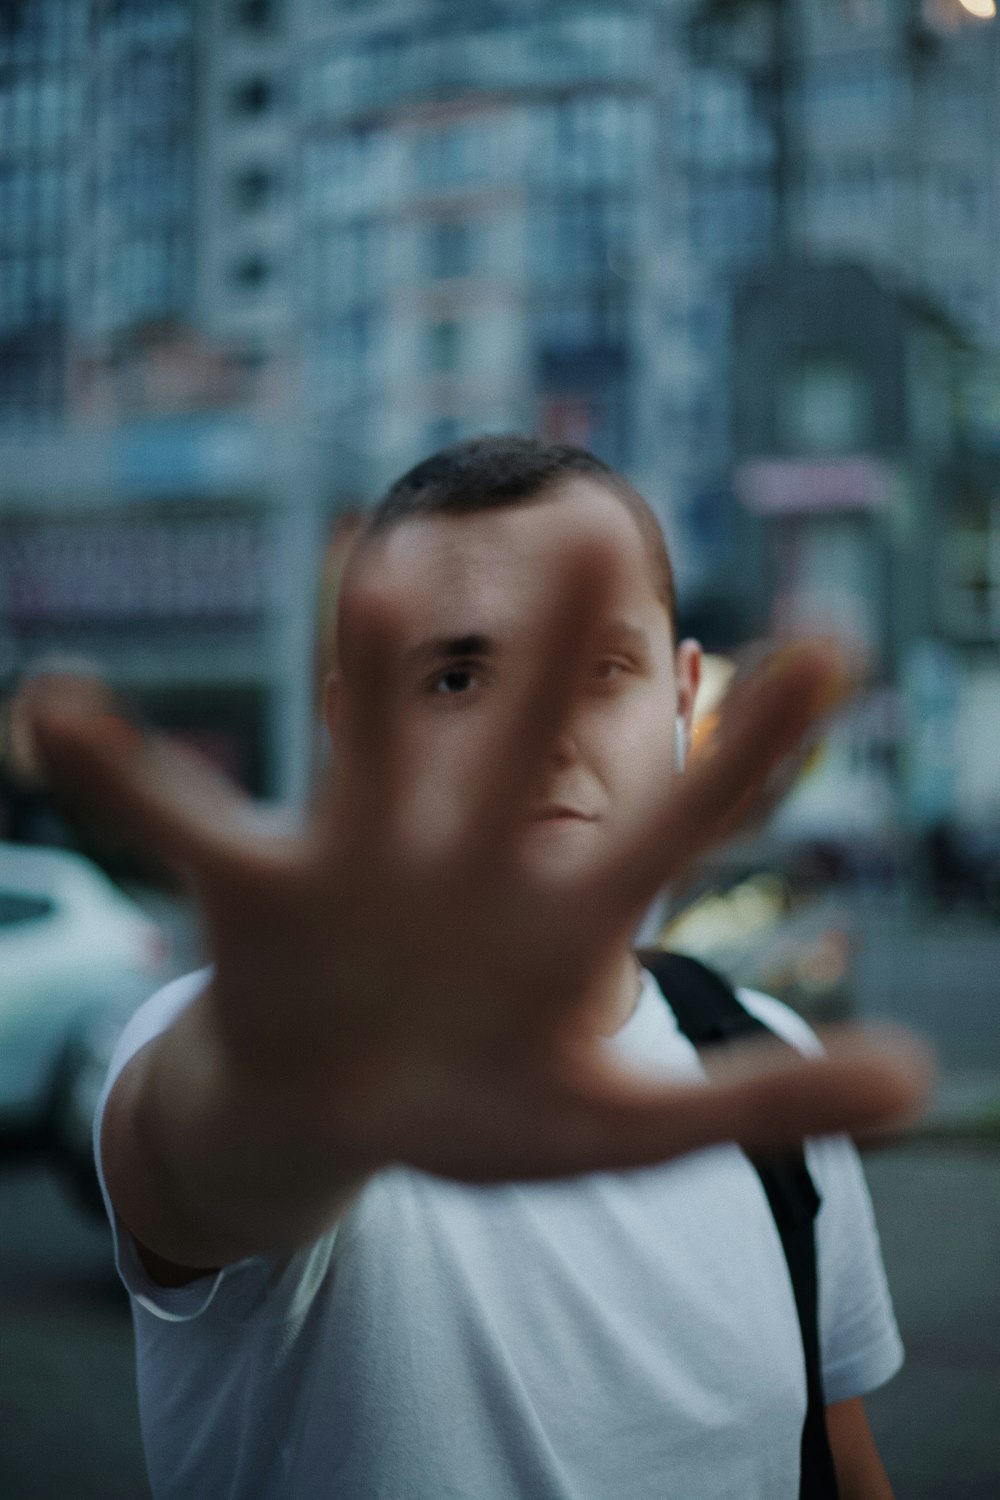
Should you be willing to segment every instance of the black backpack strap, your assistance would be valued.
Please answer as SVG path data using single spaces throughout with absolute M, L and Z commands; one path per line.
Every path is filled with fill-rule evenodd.
M 749 1158 L 758 1173 L 778 1229 L 791 1280 L 803 1343 L 807 1391 L 807 1411 L 802 1433 L 800 1500 L 837 1500 L 837 1485 L 826 1425 L 819 1341 L 817 1260 L 814 1221 L 821 1201 L 801 1152 L 782 1156 L 756 1155 Z M 765 1033 L 773 1039 L 776 1035 L 741 1004 L 732 988 L 720 975 L 688 956 L 656 950 L 639 952 L 639 960 L 653 975 L 668 999 L 681 1031 L 698 1050 Z

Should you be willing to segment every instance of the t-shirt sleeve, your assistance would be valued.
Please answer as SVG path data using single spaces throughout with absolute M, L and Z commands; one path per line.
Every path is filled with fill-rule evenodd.
M 817 1218 L 817 1258 L 822 1367 L 826 1402 L 830 1404 L 865 1394 L 888 1381 L 903 1365 L 904 1352 L 890 1297 L 872 1203 L 856 1148 L 846 1136 L 832 1136 L 806 1142 L 806 1159 L 822 1201 Z M 741 1001 L 765 1024 L 804 1053 L 821 1054 L 822 1043 L 806 1022 L 786 1005 L 755 992 L 740 991 Z
M 184 1321 L 201 1315 L 212 1302 L 244 1292 L 270 1269 L 264 1257 L 254 1258 L 201 1277 L 183 1287 L 163 1287 L 152 1279 L 142 1263 L 134 1238 L 118 1216 L 107 1189 L 101 1154 L 101 1129 L 107 1100 L 115 1083 L 128 1063 L 145 1045 L 167 1030 L 182 1012 L 202 992 L 212 973 L 206 968 L 171 981 L 140 1006 L 125 1027 L 115 1047 L 94 1116 L 94 1148 L 97 1173 L 112 1234 L 115 1263 L 119 1275 L 131 1297 L 151 1314 L 166 1321 Z
M 824 1388 L 827 1403 L 843 1401 L 872 1391 L 893 1377 L 903 1364 L 904 1351 L 891 1302 L 871 1200 L 855 1146 L 845 1137 L 834 1137 L 807 1143 L 807 1158 L 822 1200 L 817 1222 L 820 1329 Z

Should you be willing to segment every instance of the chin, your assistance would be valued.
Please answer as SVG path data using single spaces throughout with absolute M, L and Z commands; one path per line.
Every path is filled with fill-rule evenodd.
M 534 874 L 541 876 L 564 876 L 583 871 L 596 854 L 599 846 L 598 825 L 592 820 L 572 818 L 554 818 L 532 823 L 526 831 L 523 847 L 524 860 Z

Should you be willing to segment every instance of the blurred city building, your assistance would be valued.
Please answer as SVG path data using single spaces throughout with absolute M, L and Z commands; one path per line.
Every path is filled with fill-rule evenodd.
M 966 822 L 999 811 L 995 747 L 1000 728 L 1000 696 L 995 625 L 983 604 L 980 573 L 990 553 L 982 526 L 1000 478 L 996 454 L 982 449 L 968 415 L 969 347 L 950 323 L 924 302 L 890 290 L 858 265 L 812 264 L 765 270 L 744 281 L 735 303 L 733 409 L 736 492 L 754 523 L 745 526 L 744 560 L 757 592 L 761 626 L 771 632 L 830 631 L 858 646 L 878 687 L 858 704 L 828 744 L 825 765 L 783 815 L 786 826 L 817 821 L 820 830 L 874 834 L 899 819 L 913 831 L 955 818 Z
M 925 0 L 706 0 L 692 11 L 692 122 L 685 171 L 691 201 L 691 242 L 701 250 L 703 390 L 722 369 L 725 397 L 704 400 L 701 452 L 724 455 L 720 470 L 689 490 L 690 512 L 706 539 L 698 617 L 711 621 L 719 600 L 742 601 L 742 617 L 753 630 L 829 626 L 856 639 L 870 657 L 878 686 L 832 741 L 807 790 L 785 809 L 785 821 L 826 834 L 903 826 L 911 835 L 948 821 L 976 825 L 1000 817 L 1000 771 L 993 748 L 1000 730 L 1000 666 L 995 612 L 1000 425 L 1000 266 L 994 250 L 1000 219 L 1000 33 L 985 7 Z
M 663 415 L 666 390 L 684 383 L 684 360 L 663 358 L 666 316 L 684 272 L 683 216 L 662 145 L 673 77 L 682 63 L 670 6 L 578 3 L 443 6 L 388 0 L 363 6 L 312 5 L 304 9 L 300 79 L 302 279 L 307 387 L 335 437 L 337 483 L 347 498 L 366 498 L 419 456 L 455 439 L 486 430 L 530 429 L 589 446 L 636 476 L 669 519 L 683 465 L 681 449 Z
M 738 588 L 738 552 L 727 551 L 726 497 L 731 458 L 732 297 L 744 275 L 763 266 L 830 260 L 867 266 L 885 286 L 932 304 L 973 347 L 1000 353 L 1000 265 L 994 249 L 1000 229 L 1000 23 L 978 19 L 958 0 L 696 0 L 687 10 L 692 67 L 682 72 L 685 125 L 680 147 L 690 207 L 689 235 L 694 273 L 690 311 L 697 377 L 690 383 L 685 448 L 702 459 L 686 495 L 708 606 L 731 587 L 723 572 L 728 558 Z
M 0 671 L 10 679 L 67 646 L 97 664 L 153 721 L 190 739 L 256 793 L 300 791 L 306 775 L 311 687 L 304 670 L 312 622 L 311 588 L 323 539 L 294 397 L 293 268 L 280 287 L 265 274 L 290 215 L 266 184 L 289 184 L 287 110 L 277 130 L 268 105 L 290 82 L 269 6 L 200 5 L 190 0 L 13 0 L 0 11 Z
M 1000 356 L 1000 25 L 951 0 L 483 0 L 8 0 L 0 27 L 0 675 L 66 644 L 98 660 L 165 725 L 196 736 L 259 792 L 282 795 L 303 788 L 313 693 L 309 647 L 326 541 L 338 514 L 364 508 L 406 464 L 472 432 L 528 429 L 587 445 L 628 472 L 661 512 L 678 561 L 685 626 L 722 651 L 757 629 L 827 612 L 873 647 L 882 687 L 877 717 L 890 767 L 914 704 L 960 703 L 955 742 L 979 744 L 990 725 L 1000 624 L 1000 396 L 989 358 Z M 914 792 L 910 811 L 973 793 Z M 982 766 L 959 781 L 1000 798 Z

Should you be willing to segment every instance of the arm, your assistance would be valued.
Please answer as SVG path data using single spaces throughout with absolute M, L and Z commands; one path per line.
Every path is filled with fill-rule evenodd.
M 337 1220 L 363 1185 L 366 1173 L 337 1166 L 335 1150 L 318 1151 L 316 1137 L 256 1080 L 243 1080 L 222 1049 L 212 1043 L 210 993 L 206 991 L 165 1031 L 144 1046 L 124 1067 L 109 1095 L 101 1124 L 101 1157 L 106 1185 L 119 1215 L 132 1234 L 145 1267 L 161 1285 L 179 1285 L 255 1252 L 288 1250 L 317 1238 Z
M 557 879 L 525 855 L 526 822 L 558 733 L 592 683 L 616 571 L 592 538 L 554 582 L 522 669 L 486 696 L 448 772 L 453 819 L 432 816 L 443 788 L 427 768 L 429 698 L 409 667 L 404 625 L 373 582 L 355 585 L 343 618 L 343 684 L 337 707 L 337 755 L 305 831 L 265 835 L 256 812 L 196 756 L 84 706 L 40 704 L 36 726 L 50 772 L 63 790 L 182 872 L 197 894 L 214 972 L 210 987 L 126 1067 L 109 1100 L 102 1135 L 106 1183 L 119 1215 L 155 1263 L 196 1270 L 309 1244 L 334 1222 L 368 1175 L 393 1161 L 470 1183 L 548 1177 L 650 1164 L 727 1139 L 757 1151 L 876 1123 L 910 1109 L 927 1085 L 923 1058 L 850 1038 L 823 1057 L 789 1061 L 786 1049 L 737 1061 L 709 1085 L 653 1082 L 615 1065 L 593 1029 L 594 1003 L 618 991 L 636 923 L 656 892 L 731 827 L 732 818 L 823 711 L 841 668 L 827 648 L 785 653 L 745 684 L 722 717 L 711 756 L 689 770 L 627 839 L 610 833 L 579 867 Z
M 861 1398 L 857 1397 L 827 1406 L 826 1411 L 827 1429 L 837 1477 L 840 1500 L 894 1500 L 893 1492 L 875 1444 Z

